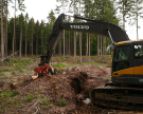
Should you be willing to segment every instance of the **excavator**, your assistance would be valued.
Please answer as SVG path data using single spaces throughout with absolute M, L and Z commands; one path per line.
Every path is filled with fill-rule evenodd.
M 60 38 L 59 35 L 63 29 L 68 30 L 83 32 L 94 33 L 106 36 L 110 38 L 112 43 L 113 51 L 112 58 L 112 62 L 111 79 L 110 83 L 106 83 L 104 87 L 93 88 L 89 95 L 93 104 L 104 107 L 111 108 L 123 109 L 132 110 L 132 109 L 139 110 L 143 110 L 143 41 L 131 41 L 125 31 L 117 25 L 99 20 L 95 20 L 75 15 L 71 17 L 75 18 L 73 19 L 78 19 L 82 21 L 78 22 L 69 22 L 65 21 L 65 18 L 69 16 L 68 15 L 62 14 L 60 15 L 59 15 L 54 24 L 52 32 L 48 40 L 48 49 L 46 55 L 41 56 L 41 61 L 38 67 L 38 69 L 42 69 L 44 66 L 50 69 L 51 72 L 53 72 L 52 68 L 48 66 L 50 64 L 50 60 L 53 54 L 53 51 L 57 43 Z M 49 72 L 44 70 L 39 72 L 38 70 L 35 70 L 36 74 L 41 75 L 46 75 L 44 74 Z

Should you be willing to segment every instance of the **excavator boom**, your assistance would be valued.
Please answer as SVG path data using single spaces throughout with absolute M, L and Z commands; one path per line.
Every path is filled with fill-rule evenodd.
M 48 45 L 47 58 L 47 63 L 49 63 L 55 47 L 59 38 L 60 37 L 58 37 L 62 30 L 69 30 L 82 32 L 95 33 L 109 37 L 111 39 L 112 43 L 116 43 L 122 41 L 128 41 L 129 39 L 128 35 L 126 33 L 123 29 L 116 25 L 108 22 L 106 22 L 99 20 L 94 20 L 78 16 L 73 16 L 74 19 L 79 19 L 83 21 L 87 21 L 85 22 L 68 22 L 64 21 L 66 16 L 68 15 L 62 14 L 56 19 L 55 24 L 54 23 L 53 29 L 48 41 Z

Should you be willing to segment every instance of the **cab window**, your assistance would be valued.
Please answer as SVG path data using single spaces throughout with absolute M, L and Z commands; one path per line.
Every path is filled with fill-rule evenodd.
M 143 45 L 139 44 L 135 44 L 137 45 L 134 45 L 134 57 L 138 59 L 139 58 L 143 58 Z
M 119 61 L 128 60 L 129 54 L 128 50 L 129 52 L 128 47 L 119 47 L 121 48 L 117 48 L 115 54 L 115 61 Z
M 114 55 L 112 69 L 113 72 L 116 71 L 130 67 L 129 66 L 129 60 L 131 48 L 130 50 L 129 46 L 119 46 L 121 47 L 116 47 L 115 52 L 114 50 Z

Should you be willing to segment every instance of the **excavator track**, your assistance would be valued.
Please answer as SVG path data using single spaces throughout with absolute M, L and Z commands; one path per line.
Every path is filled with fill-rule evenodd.
M 97 88 L 92 91 L 91 94 L 92 103 L 98 106 L 102 107 L 107 108 L 126 110 L 143 111 L 143 89 L 141 88 L 122 87 L 108 86 L 106 88 L 106 86 L 102 88 Z

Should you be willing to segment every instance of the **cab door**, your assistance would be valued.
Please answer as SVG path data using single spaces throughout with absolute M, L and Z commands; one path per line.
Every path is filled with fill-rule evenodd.
M 116 46 L 114 50 L 113 58 L 112 65 L 112 73 L 125 69 L 129 67 L 130 67 L 130 63 L 131 55 L 132 48 L 128 45 L 129 46 L 126 45 L 124 46 Z M 114 75 L 118 75 L 120 74 L 116 74 Z

